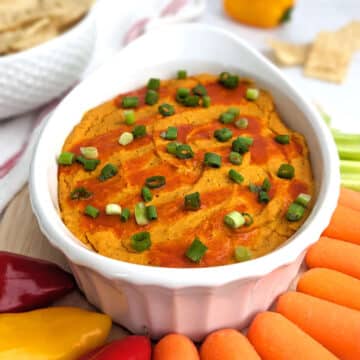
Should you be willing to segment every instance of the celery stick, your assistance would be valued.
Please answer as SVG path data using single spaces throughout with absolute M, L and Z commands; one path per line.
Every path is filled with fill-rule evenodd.
M 348 188 L 355 190 L 360 191 L 360 176 L 356 176 L 352 175 L 348 176 L 349 175 L 343 176 L 345 175 L 341 175 L 341 185 Z
M 360 175 L 360 161 L 342 160 L 340 162 L 340 170 L 342 174 L 349 174 Z
M 340 144 L 336 143 L 340 159 L 343 160 L 360 160 L 360 144 L 352 145 L 349 144 L 349 145 Z
M 332 132 L 335 142 L 339 145 L 343 145 L 360 146 L 360 134 L 343 133 L 337 130 L 334 130 L 333 128 Z

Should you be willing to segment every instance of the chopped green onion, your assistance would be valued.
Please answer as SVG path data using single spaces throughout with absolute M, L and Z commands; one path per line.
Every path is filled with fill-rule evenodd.
M 161 187 L 166 184 L 166 178 L 163 176 L 154 176 L 147 178 L 145 181 L 145 185 L 151 189 L 157 188 Z
M 184 206 L 186 210 L 196 210 L 200 209 L 201 203 L 200 197 L 200 193 L 199 192 L 195 192 L 184 196 Z
M 134 138 L 134 135 L 132 133 L 128 132 L 125 132 L 121 134 L 118 140 L 119 144 L 125 146 L 133 142 Z
M 173 115 L 175 113 L 175 109 L 174 108 L 171 104 L 163 103 L 158 108 L 159 113 L 165 117 Z
M 301 205 L 294 202 L 289 206 L 287 213 L 286 214 L 286 218 L 287 220 L 292 222 L 295 221 L 299 221 L 303 217 L 305 212 L 305 208 Z
M 157 103 L 159 99 L 159 94 L 154 90 L 148 90 L 145 96 L 145 103 L 148 105 L 153 105 Z
M 187 71 L 185 70 L 178 70 L 177 75 L 177 79 L 186 79 L 187 77 Z
M 174 155 L 176 154 L 176 151 L 177 147 L 181 144 L 178 142 L 171 142 L 166 145 L 167 152 Z
M 146 186 L 143 186 L 141 190 L 142 197 L 145 202 L 147 202 L 151 201 L 153 197 L 152 196 L 150 189 Z
M 75 155 L 74 153 L 70 152 L 64 152 L 60 154 L 57 160 L 58 164 L 61 165 L 69 165 L 73 164 L 74 159 Z
M 253 144 L 253 140 L 251 137 L 247 137 L 243 136 L 244 137 L 239 137 L 232 142 L 232 150 L 241 154 L 243 154 L 249 151 L 249 147 Z
M 77 188 L 76 188 L 71 192 L 70 197 L 73 200 L 88 199 L 94 194 L 83 187 L 79 187 Z
M 259 90 L 255 88 L 248 88 L 246 91 L 246 99 L 253 101 L 257 99 L 258 99 L 259 95 Z
M 261 190 L 260 192 L 259 190 L 258 197 L 258 201 L 261 203 L 268 203 L 270 200 L 269 194 L 265 191 Z
M 211 104 L 211 100 L 210 96 L 203 96 L 202 101 L 202 106 L 205 108 L 209 108 Z
M 288 164 L 282 164 L 279 168 L 277 172 L 277 176 L 280 178 L 287 179 L 291 179 L 294 177 L 295 171 L 294 167 L 292 165 Z
M 235 115 L 233 113 L 225 112 L 221 114 L 219 118 L 220 122 L 224 123 L 222 124 L 227 124 L 232 123 L 235 119 Z
M 139 98 L 136 96 L 127 96 L 122 99 L 122 103 L 121 104 L 123 108 L 134 108 L 138 106 L 139 104 Z
M 233 135 L 231 130 L 227 128 L 221 128 L 223 129 L 218 129 L 214 131 L 214 136 L 217 140 L 221 142 L 225 142 L 231 139 L 232 135 Z
M 100 160 L 96 159 L 86 159 L 82 156 L 77 156 L 76 159 L 79 163 L 81 163 L 86 171 L 91 171 L 95 170 L 100 162 Z
M 110 163 L 107 163 L 102 169 L 99 178 L 100 181 L 105 181 L 115 176 L 118 172 L 118 170 L 116 166 Z
M 169 126 L 167 130 L 165 132 L 161 133 L 161 137 L 167 140 L 175 140 L 177 137 L 177 128 L 172 126 Z
M 282 135 L 276 135 L 275 138 L 274 138 L 277 143 L 282 144 L 289 144 L 290 142 L 290 136 L 286 134 Z
M 149 223 L 148 219 L 146 215 L 146 207 L 144 203 L 142 202 L 140 202 L 135 205 L 135 209 L 134 211 L 136 223 L 139 225 L 146 225 Z
M 160 86 L 160 79 L 156 78 L 150 78 L 147 84 L 147 89 L 150 90 L 155 90 L 155 91 L 159 90 Z
M 126 125 L 133 125 L 135 122 L 136 121 L 135 116 L 135 112 L 132 110 L 126 110 L 123 112 L 124 118 L 124 122 L 125 120 Z
M 233 169 L 230 169 L 228 173 L 229 178 L 234 182 L 238 184 L 240 184 L 244 181 L 244 177 L 239 173 Z
M 127 222 L 130 217 L 130 210 L 127 208 L 123 208 L 121 212 L 120 218 L 122 222 Z
M 150 220 L 156 220 L 158 218 L 157 211 L 156 207 L 152 205 L 146 207 L 146 215 L 149 221 Z
M 151 246 L 151 240 L 150 233 L 148 232 L 140 232 L 131 236 L 131 245 L 133 249 L 137 252 L 142 252 L 149 249 Z
M 208 249 L 207 246 L 202 243 L 198 237 L 196 237 L 193 241 L 189 248 L 187 249 L 186 254 L 185 254 L 187 258 L 193 262 L 199 262 L 203 257 Z
M 239 82 L 239 77 L 236 75 L 231 75 L 230 73 L 226 72 L 222 72 L 219 76 L 218 82 L 226 88 L 231 89 L 233 89 L 237 87 Z
M 97 159 L 98 157 L 98 151 L 96 147 L 88 146 L 90 147 L 80 147 L 80 153 L 87 159 Z
M 230 152 L 229 156 L 229 160 L 232 164 L 236 165 L 240 165 L 242 162 L 242 155 L 237 152 L 231 151 L 233 152 Z
M 244 225 L 245 223 L 245 219 L 242 215 L 242 214 L 237 211 L 233 211 L 224 216 L 224 223 L 228 226 L 232 228 L 238 228 Z
M 237 107 L 232 107 L 228 108 L 227 112 L 232 114 L 236 117 L 240 115 L 240 109 Z
M 189 107 L 194 107 L 198 106 L 200 101 L 200 97 L 196 95 L 190 95 L 185 98 L 182 103 L 183 103 L 184 106 Z
M 209 153 L 205 153 L 204 158 L 204 164 L 210 167 L 217 168 L 219 168 L 221 165 L 222 160 L 220 155 L 219 155 L 215 153 L 207 152 Z
M 261 189 L 266 192 L 268 192 L 271 188 L 271 183 L 269 179 L 270 178 L 265 178 L 262 184 Z
M 111 204 L 107 204 L 105 208 L 105 213 L 108 215 L 121 215 L 122 211 L 121 206 L 117 204 L 109 203 Z
M 295 201 L 295 203 L 296 203 L 303 206 L 305 208 L 307 208 L 311 200 L 311 195 L 303 193 L 302 193 L 298 195 Z
M 138 138 L 146 136 L 147 132 L 146 130 L 146 126 L 144 125 L 138 125 L 133 128 L 132 133 L 134 137 L 134 138 Z
M 248 126 L 248 119 L 243 117 L 243 118 L 238 119 L 235 123 L 235 126 L 240 129 L 246 129 Z
M 234 255 L 236 262 L 241 262 L 246 261 L 251 259 L 252 257 L 251 253 L 249 249 L 243 246 L 238 246 L 235 248 Z
M 176 97 L 176 101 L 183 103 L 184 99 L 190 95 L 190 89 L 186 88 L 178 88 L 177 90 Z
M 180 159 L 188 159 L 193 157 L 194 155 L 194 153 L 192 149 L 189 145 L 185 144 L 181 144 L 176 147 L 176 157 Z
M 249 226 L 253 224 L 254 220 L 252 216 L 253 215 L 248 214 L 250 213 L 243 212 L 245 213 L 242 213 L 243 218 L 244 216 L 245 222 L 245 226 Z
M 195 95 L 201 96 L 205 96 L 207 95 L 207 91 L 205 87 L 205 86 L 201 85 L 203 84 L 199 84 L 197 85 L 192 89 L 192 93 Z
M 85 207 L 84 214 L 90 217 L 94 218 L 98 217 L 98 216 L 100 212 L 97 208 L 91 205 L 88 205 Z

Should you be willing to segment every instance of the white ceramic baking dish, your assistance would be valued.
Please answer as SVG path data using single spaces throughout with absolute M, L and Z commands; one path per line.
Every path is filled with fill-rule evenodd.
M 170 331 L 185 333 L 197 341 L 214 329 L 225 327 L 245 327 L 256 312 L 267 309 L 278 295 L 286 289 L 297 273 L 306 249 L 317 240 L 328 223 L 337 202 L 339 187 L 339 173 L 336 149 L 329 132 L 315 109 L 305 98 L 303 93 L 288 82 L 277 68 L 270 63 L 241 39 L 220 29 L 202 25 L 180 25 L 171 27 L 166 31 L 153 31 L 137 40 L 119 53 L 108 63 L 76 87 L 61 103 L 50 118 L 42 133 L 37 146 L 32 164 L 30 184 L 32 206 L 42 230 L 52 244 L 65 254 L 79 285 L 90 302 L 112 317 L 116 321 L 135 333 L 147 332 L 156 338 Z M 281 117 L 289 127 L 304 134 L 311 152 L 311 160 L 316 183 L 316 202 L 310 215 L 299 231 L 282 246 L 266 256 L 243 263 L 224 266 L 196 269 L 173 269 L 136 265 L 104 257 L 88 249 L 70 233 L 60 218 L 57 197 L 57 170 L 56 159 L 67 135 L 80 120 L 85 111 L 118 94 L 140 86 L 150 77 L 171 78 L 179 68 L 185 68 L 191 73 L 207 72 L 216 73 L 227 69 L 254 78 L 259 85 L 271 91 Z

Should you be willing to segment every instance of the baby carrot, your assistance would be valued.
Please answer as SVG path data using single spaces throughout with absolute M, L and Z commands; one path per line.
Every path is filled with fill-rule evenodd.
M 321 237 L 319 241 L 312 246 L 307 253 L 306 258 L 306 263 L 310 268 L 317 267 L 323 267 L 339 271 L 351 276 L 355 277 L 360 280 L 360 246 L 343 241 L 325 237 Z
M 342 360 L 355 360 L 360 359 L 360 312 L 355 310 L 304 294 L 296 292 L 287 292 L 279 297 L 276 307 L 276 310 L 298 326 Z
M 260 360 L 260 358 L 246 337 L 238 331 L 234 329 L 223 329 L 214 332 L 207 336 L 200 349 L 200 356 L 201 360 L 244 360 L 242 359 L 251 360 Z
M 273 312 L 264 312 L 257 315 L 250 326 L 248 333 L 248 338 L 255 348 L 263 360 L 287 360 L 291 359 L 302 360 L 314 359 L 321 360 L 336 360 L 337 358 L 324 347 L 290 321 L 283 316 Z
M 338 203 L 343 206 L 351 208 L 355 210 L 360 211 L 360 192 L 341 187 L 340 192 L 339 202 Z
M 339 204 L 336 209 L 332 217 L 328 226 L 323 233 L 324 236 L 326 236 L 351 242 L 360 245 L 360 221 L 357 220 L 360 219 L 360 211 L 355 210 L 351 208 Z
M 313 268 L 302 275 L 297 285 L 297 291 L 301 292 L 351 308 L 356 310 L 360 310 L 360 280 L 337 271 L 323 268 Z
M 153 360 L 185 360 L 183 359 L 192 360 L 199 360 L 200 358 L 197 350 L 193 342 L 187 337 L 183 335 L 174 333 L 165 336 L 155 345 L 153 355 Z

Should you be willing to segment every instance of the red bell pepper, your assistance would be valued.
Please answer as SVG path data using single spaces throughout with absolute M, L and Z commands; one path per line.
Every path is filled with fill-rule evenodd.
M 26 256 L 0 251 L 0 312 L 21 312 L 37 308 L 44 307 L 73 290 L 75 286 L 74 278 L 58 266 L 49 262 L 32 258 Z
M 144 336 L 140 336 L 132 335 L 134 336 L 129 336 L 123 339 L 117 340 L 110 343 L 101 348 L 90 353 L 80 358 L 79 360 L 151 360 L 151 344 L 149 338 Z

